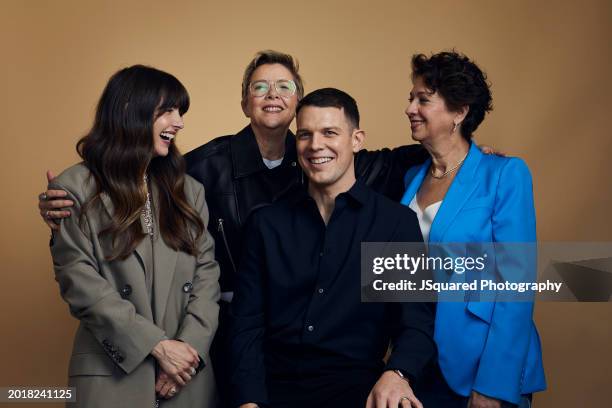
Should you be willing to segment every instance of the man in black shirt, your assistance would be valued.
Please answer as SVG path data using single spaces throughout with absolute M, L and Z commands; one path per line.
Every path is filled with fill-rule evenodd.
M 412 211 L 376 193 L 355 178 L 354 155 L 361 147 L 365 134 L 359 127 L 359 113 L 354 99 L 340 90 L 325 88 L 308 94 L 298 105 L 296 144 L 298 160 L 308 179 L 307 187 L 297 187 L 282 199 L 254 213 L 248 222 L 245 247 L 231 311 L 232 321 L 231 350 L 233 405 L 244 407 L 269 406 L 274 408 L 331 407 L 421 407 L 410 386 L 436 352 L 433 337 L 434 312 L 431 305 L 416 303 L 362 303 L 360 279 L 360 242 L 413 242 L 422 240 L 416 217 Z M 392 350 L 387 363 L 382 362 L 391 340 Z

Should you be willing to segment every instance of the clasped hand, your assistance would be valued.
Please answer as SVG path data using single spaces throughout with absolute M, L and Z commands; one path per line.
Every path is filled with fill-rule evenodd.
M 162 340 L 156 345 L 151 353 L 158 362 L 161 371 L 156 383 L 156 390 L 158 393 L 164 389 L 162 385 L 172 382 L 183 388 L 192 378 L 196 374 L 196 370 L 199 364 L 200 358 L 196 350 L 188 344 L 180 341 L 172 340 Z M 172 387 L 171 383 L 168 390 Z

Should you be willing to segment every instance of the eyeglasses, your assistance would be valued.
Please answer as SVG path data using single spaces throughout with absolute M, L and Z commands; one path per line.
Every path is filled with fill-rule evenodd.
M 249 87 L 251 95 L 255 97 L 261 97 L 267 95 L 271 88 L 272 83 L 277 94 L 282 97 L 288 97 L 292 96 L 296 93 L 297 87 L 293 80 L 287 80 L 283 79 L 281 80 L 273 81 L 259 80 L 251 82 Z

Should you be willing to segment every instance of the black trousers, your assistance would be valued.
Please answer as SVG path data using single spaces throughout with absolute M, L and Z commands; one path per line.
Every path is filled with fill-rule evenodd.
M 219 322 L 218 328 L 212 343 L 210 351 L 210 357 L 212 362 L 219 400 L 217 408 L 230 408 L 229 398 L 230 396 L 230 377 L 229 344 L 229 311 L 230 303 L 220 301 Z
M 469 398 L 455 393 L 448 385 L 441 372 L 438 363 L 433 363 L 426 369 L 424 374 L 416 386 L 416 394 L 419 399 L 425 408 L 466 408 Z
M 427 408 L 467 408 L 469 399 L 454 392 L 448 385 L 437 363 L 434 363 L 430 368 L 426 370 L 425 374 L 417 385 L 417 390 L 416 394 L 422 403 Z M 521 407 L 530 405 L 531 395 L 526 395 L 521 403 Z M 515 408 L 520 406 L 507 402 L 502 402 L 502 408 Z
M 270 408 L 364 408 L 369 394 L 374 385 L 382 373 L 378 370 L 357 369 L 353 370 L 304 377 L 299 379 L 293 378 L 288 379 L 276 378 L 269 379 L 268 385 Z

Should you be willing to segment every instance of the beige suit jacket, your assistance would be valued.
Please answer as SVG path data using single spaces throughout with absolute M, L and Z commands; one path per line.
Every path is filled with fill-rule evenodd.
M 90 208 L 81 224 L 79 220 L 81 205 L 95 193 L 95 183 L 88 169 L 81 163 L 66 169 L 49 187 L 68 191 L 68 198 L 76 202 L 70 217 L 62 220 L 61 229 L 54 233 L 51 247 L 56 279 L 59 284 L 62 296 L 69 306 L 71 314 L 81 322 L 76 333 L 69 369 L 69 384 L 76 387 L 77 407 L 154 407 L 156 402 L 155 389 L 156 362 L 150 354 L 151 350 L 164 336 L 186 342 L 195 348 L 206 363 L 206 367 L 172 399 L 160 402 L 162 407 L 212 407 L 216 399 L 214 379 L 209 354 L 209 348 L 218 324 L 219 269 L 214 257 L 214 242 L 206 230 L 199 244 L 200 255 L 196 257 L 169 248 L 160 236 L 156 234 L 153 245 L 147 236 L 127 259 L 111 261 L 105 259 L 111 248 L 110 241 L 106 236 L 100 239 L 98 234 L 109 222 L 114 210 L 110 198 L 103 194 L 100 204 Z M 186 175 L 185 192 L 188 201 L 199 213 L 205 225 L 209 222 L 203 186 Z M 152 274 L 153 290 L 149 298 L 144 273 Z M 145 269 L 152 264 L 154 272 Z M 154 185 L 152 199 L 156 197 Z

